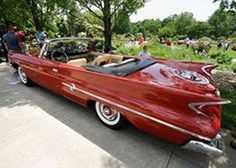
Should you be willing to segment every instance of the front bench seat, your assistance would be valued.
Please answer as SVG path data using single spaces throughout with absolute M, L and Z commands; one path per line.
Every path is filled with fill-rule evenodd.
M 87 64 L 87 60 L 84 58 L 79 58 L 81 59 L 77 59 L 69 61 L 68 64 L 69 64 L 81 67 L 82 66 Z

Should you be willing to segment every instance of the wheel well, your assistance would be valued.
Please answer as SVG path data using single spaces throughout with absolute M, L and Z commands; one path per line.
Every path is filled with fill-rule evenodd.
M 19 65 L 15 63 L 12 63 L 12 67 L 16 69 L 18 69 Z
M 87 103 L 87 107 L 90 107 L 88 108 L 95 112 L 95 107 L 96 101 L 94 100 L 88 100 Z M 132 122 L 131 122 L 122 114 L 124 121 L 124 125 L 128 124 L 132 124 Z
M 95 103 L 97 103 L 93 100 L 88 100 L 87 104 L 87 108 L 88 107 L 92 109 L 95 107 Z

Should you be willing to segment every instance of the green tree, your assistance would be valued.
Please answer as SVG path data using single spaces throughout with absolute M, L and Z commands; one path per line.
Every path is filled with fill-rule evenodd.
M 26 9 L 24 1 L 20 1 L 14 0 L 10 1 L 6 0 L 0 0 L 0 20 L 0 24 L 2 27 L 6 27 L 10 25 L 16 25 L 20 28 L 22 29 L 26 28 L 30 21 L 29 20 L 30 15 Z
M 118 34 L 122 34 L 130 32 L 131 26 L 131 24 L 130 19 L 128 15 L 127 15 L 123 17 L 122 21 L 118 21 L 120 22 L 118 23 L 115 25 L 114 26 L 114 30 L 113 28 L 114 33 Z
M 42 30 L 49 24 L 54 20 L 55 16 L 61 14 L 62 10 L 60 10 L 59 6 L 67 6 L 65 5 L 69 2 L 65 0 L 23 0 L 25 1 L 25 5 L 30 13 L 36 30 Z
M 135 22 L 137 23 L 131 23 L 131 32 L 132 34 L 136 34 L 141 32 L 145 35 L 143 36 L 149 36 L 158 35 L 159 30 L 161 27 L 161 21 L 159 19 L 153 20 L 155 19 L 144 19 L 146 20 Z
M 200 21 L 198 22 L 193 23 L 195 24 L 190 25 L 186 33 L 189 36 L 187 37 L 198 39 L 202 37 L 208 36 L 208 38 L 211 34 L 212 30 L 212 26 L 207 22 Z
M 236 1 L 234 0 L 213 0 L 214 4 L 216 2 L 220 2 L 220 7 L 221 9 L 225 9 L 236 10 Z
M 161 25 L 159 29 L 159 36 L 164 37 L 169 37 L 182 36 L 186 36 L 190 29 L 192 25 L 196 24 L 196 22 L 197 22 L 194 18 L 192 13 L 186 12 L 184 12 L 178 15 L 177 14 L 173 15 L 170 16 L 164 19 L 161 23 Z M 198 25 L 194 25 L 196 26 Z
M 216 37 L 222 37 L 220 36 L 228 37 L 235 32 L 236 26 L 236 12 L 234 11 L 227 11 L 224 9 L 217 9 L 219 10 L 215 11 L 213 15 L 209 18 L 209 22 L 212 27 L 212 31 L 211 33 Z
M 186 35 L 186 32 L 189 30 L 190 26 L 196 23 L 196 21 L 193 16 L 193 14 L 188 12 L 183 12 L 185 13 L 181 13 L 179 16 L 178 14 L 174 21 L 174 27 L 176 30 L 177 35 Z
M 76 0 L 67 0 L 67 2 L 66 4 L 62 6 L 63 2 L 59 3 L 59 6 L 60 4 L 63 11 L 63 14 L 62 14 L 64 18 L 63 20 L 65 20 L 67 24 L 68 32 L 68 34 L 66 35 L 72 36 L 76 36 L 76 35 L 79 31 L 84 30 L 84 27 L 82 25 L 82 15 Z
M 175 30 L 174 26 L 166 25 L 168 26 L 165 26 L 160 29 L 159 30 L 159 36 L 162 37 L 174 37 L 176 34 L 176 28 Z
M 103 21 L 96 17 L 90 12 L 89 11 L 85 11 L 82 16 L 84 16 L 80 19 L 83 19 L 83 24 L 85 25 L 86 31 L 97 35 L 101 35 L 103 33 L 99 33 L 104 31 Z M 94 10 L 94 11 L 97 15 L 102 17 L 102 12 L 99 10 Z
M 105 46 L 105 50 L 107 50 L 112 47 L 112 36 L 113 30 L 116 24 L 120 22 L 124 16 L 129 16 L 134 13 L 137 9 L 141 8 L 147 0 L 135 0 L 137 1 L 131 0 L 78 0 L 79 4 L 86 9 L 92 14 L 103 22 L 104 30 Z M 93 11 L 97 9 L 102 12 L 102 16 Z

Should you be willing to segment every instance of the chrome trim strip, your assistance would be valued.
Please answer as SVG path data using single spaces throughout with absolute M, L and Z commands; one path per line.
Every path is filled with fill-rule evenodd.
M 111 101 L 101 97 L 94 94 L 78 88 L 73 84 L 69 84 L 62 82 L 63 85 L 71 89 L 72 88 L 75 90 L 85 94 L 92 97 L 100 100 L 117 107 L 126 110 L 143 117 L 153 121 L 155 122 L 171 128 L 179 131 L 186 134 L 190 135 L 199 139 L 207 141 L 211 141 L 211 139 L 209 138 L 198 134 L 185 129 L 171 124 L 159 119 L 153 117 L 142 113 L 133 109 L 129 108 L 124 106 Z
M 211 77 L 212 75 L 207 72 L 206 69 L 211 67 L 218 66 L 216 65 L 208 65 L 204 66 L 201 68 L 203 72 L 207 75 Z
M 78 88 L 72 83 L 71 85 L 66 83 L 62 82 L 62 86 L 63 85 L 67 87 L 72 91 L 78 91 Z
M 82 37 L 62 37 L 58 38 L 48 39 L 45 41 L 49 43 L 50 42 L 60 41 L 73 40 L 84 40 L 85 42 L 85 40 L 89 41 L 93 41 L 93 39 L 92 38 Z
M 188 104 L 189 108 L 191 109 L 198 114 L 202 115 L 206 117 L 211 118 L 211 117 L 207 115 L 203 112 L 196 108 L 195 106 L 202 105 L 206 106 L 211 105 L 219 105 L 228 104 L 232 102 L 228 100 L 220 102 L 200 102 L 192 103 Z
M 71 85 L 66 83 L 62 82 L 62 86 L 63 85 L 69 88 L 71 87 Z

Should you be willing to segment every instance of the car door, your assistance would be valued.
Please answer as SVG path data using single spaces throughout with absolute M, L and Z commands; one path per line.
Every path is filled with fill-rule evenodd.
M 22 54 L 19 58 L 21 58 L 20 62 L 20 66 L 22 67 L 29 78 L 36 83 L 51 90 L 59 93 L 60 95 L 60 91 L 59 87 L 61 83 L 59 70 L 58 69 L 58 64 L 60 64 L 60 62 L 52 61 L 48 59 L 36 57 L 25 55 Z
M 22 67 L 24 71 L 30 79 L 36 83 L 38 83 L 38 73 L 37 75 L 38 71 L 37 68 L 40 63 L 38 58 L 32 57 L 28 55 L 24 54 L 16 53 L 10 53 L 9 56 L 12 62 L 12 58 L 14 60 L 13 64 L 17 64 L 17 65 L 21 66 L 21 69 Z
M 60 89 L 59 88 L 61 84 L 61 80 L 62 81 L 60 76 L 60 72 L 58 68 L 58 67 L 60 64 L 60 62 L 54 61 L 48 59 L 42 58 L 38 58 L 39 60 L 39 64 L 35 65 L 38 67 L 36 67 L 38 71 L 37 74 L 37 80 L 40 85 L 47 88 L 48 89 L 54 91 L 59 94 L 61 94 L 62 93 Z
M 66 64 L 60 64 L 59 67 L 61 83 L 60 90 L 63 91 L 63 95 L 68 98 L 78 103 L 85 105 L 86 103 L 87 95 L 83 94 L 80 89 L 83 89 L 87 87 L 87 82 L 88 84 L 89 77 L 85 71 L 82 67 L 77 67 Z

